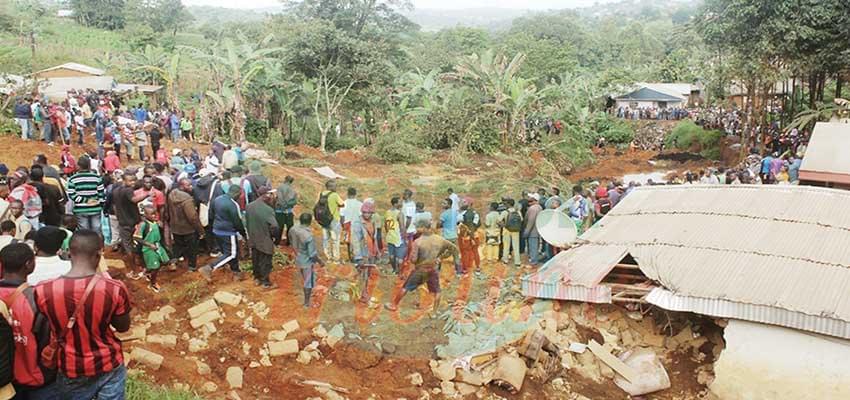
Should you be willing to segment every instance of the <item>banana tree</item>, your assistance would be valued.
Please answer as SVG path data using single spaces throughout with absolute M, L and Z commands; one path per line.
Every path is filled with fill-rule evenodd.
M 209 52 L 195 48 L 189 48 L 195 58 L 206 63 L 213 71 L 220 71 L 223 79 L 223 86 L 228 88 L 232 94 L 231 138 L 237 141 L 245 140 L 245 128 L 246 120 L 244 95 L 254 80 L 265 68 L 272 54 L 282 51 L 282 48 L 265 48 L 273 38 L 271 34 L 258 43 L 254 43 L 246 37 L 239 35 L 239 44 L 228 38 L 224 40 L 221 47 L 213 46 Z
M 159 65 L 143 63 L 131 68 L 131 70 L 137 73 L 148 72 L 159 83 L 165 83 L 170 106 L 174 109 L 180 109 L 179 100 L 177 94 L 177 84 L 179 80 L 179 75 L 181 64 L 180 53 L 174 53 L 167 61 L 153 60 L 158 62 Z M 139 59 L 135 61 L 141 61 L 141 57 Z

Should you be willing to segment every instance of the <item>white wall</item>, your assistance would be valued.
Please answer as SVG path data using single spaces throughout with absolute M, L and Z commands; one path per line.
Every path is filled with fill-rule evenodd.
M 645 101 L 638 101 L 638 108 L 658 108 L 658 102 Z M 628 107 L 631 108 L 631 102 L 626 100 L 617 100 L 615 108 L 619 108 L 620 107 L 624 108 Z M 680 102 L 668 102 L 667 105 L 668 108 L 673 108 L 681 106 L 683 104 Z
M 726 346 L 715 365 L 716 380 L 710 386 L 711 391 L 723 400 L 799 400 L 810 399 L 815 400 L 850 399 L 850 341 L 786 328 L 737 320 L 730 320 L 724 332 Z

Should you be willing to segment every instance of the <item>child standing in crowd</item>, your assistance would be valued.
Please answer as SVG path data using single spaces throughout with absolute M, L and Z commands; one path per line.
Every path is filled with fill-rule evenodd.
M 151 203 L 144 205 L 143 221 L 137 226 L 135 238 L 140 242 L 142 256 L 147 273 L 147 277 L 150 282 L 149 288 L 156 293 L 160 293 L 161 287 L 157 281 L 158 273 L 162 264 L 169 262 L 169 257 L 162 244 L 162 236 L 160 228 L 156 220 L 156 208 Z

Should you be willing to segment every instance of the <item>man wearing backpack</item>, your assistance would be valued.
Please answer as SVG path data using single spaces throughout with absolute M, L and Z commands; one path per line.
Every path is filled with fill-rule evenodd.
M 45 367 L 40 361 L 41 350 L 51 341 L 51 331 L 48 321 L 38 309 L 34 300 L 34 290 L 27 282 L 28 276 L 34 271 L 35 259 L 32 250 L 25 243 L 13 243 L 0 250 L 0 261 L 4 268 L 4 278 L 0 283 L 0 298 L 5 306 L 11 311 L 6 320 L 11 328 L 13 338 L 9 342 L 14 343 L 13 380 L 17 398 L 28 399 L 38 399 L 57 398 L 58 392 L 56 385 L 56 370 Z
M 340 247 L 341 219 L 340 208 L 344 206 L 344 202 L 336 191 L 337 184 L 335 180 L 330 180 L 325 184 L 326 190 L 321 192 L 314 210 L 314 216 L 317 222 L 322 227 L 323 235 L 323 248 L 325 256 L 329 258 L 332 263 L 340 263 Z
M 115 335 L 113 328 L 118 332 L 129 331 L 131 321 L 130 314 L 131 308 L 128 290 L 122 282 L 97 272 L 103 248 L 101 236 L 96 232 L 88 230 L 77 230 L 70 241 L 71 271 L 62 277 L 39 284 L 35 289 L 34 299 L 39 311 L 47 317 L 58 344 L 54 358 L 58 366 L 57 392 L 69 399 L 83 399 L 116 400 L 125 399 L 126 372 L 121 341 Z
M 512 199 L 506 199 L 505 201 L 507 208 L 501 215 L 500 221 L 503 229 L 502 236 L 502 262 L 508 265 L 509 259 L 509 255 L 512 251 L 515 266 L 520 266 L 520 235 L 523 225 L 523 218 L 521 213 L 515 206 L 515 201 Z

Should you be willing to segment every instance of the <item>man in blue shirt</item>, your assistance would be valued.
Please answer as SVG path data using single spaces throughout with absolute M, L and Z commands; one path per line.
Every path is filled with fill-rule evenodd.
M 169 124 L 171 131 L 172 142 L 176 142 L 179 140 L 181 132 L 180 131 L 180 119 L 177 114 L 175 109 L 169 116 Z
M 444 239 L 456 244 L 457 236 L 457 212 L 452 207 L 452 200 L 447 198 L 443 200 L 442 205 L 444 211 L 441 214 L 439 223 L 442 230 L 442 235 Z
M 139 104 L 138 107 L 133 109 L 132 112 L 134 116 L 136 121 L 139 123 L 144 123 L 148 118 L 148 113 L 146 109 L 144 108 L 142 104 Z

